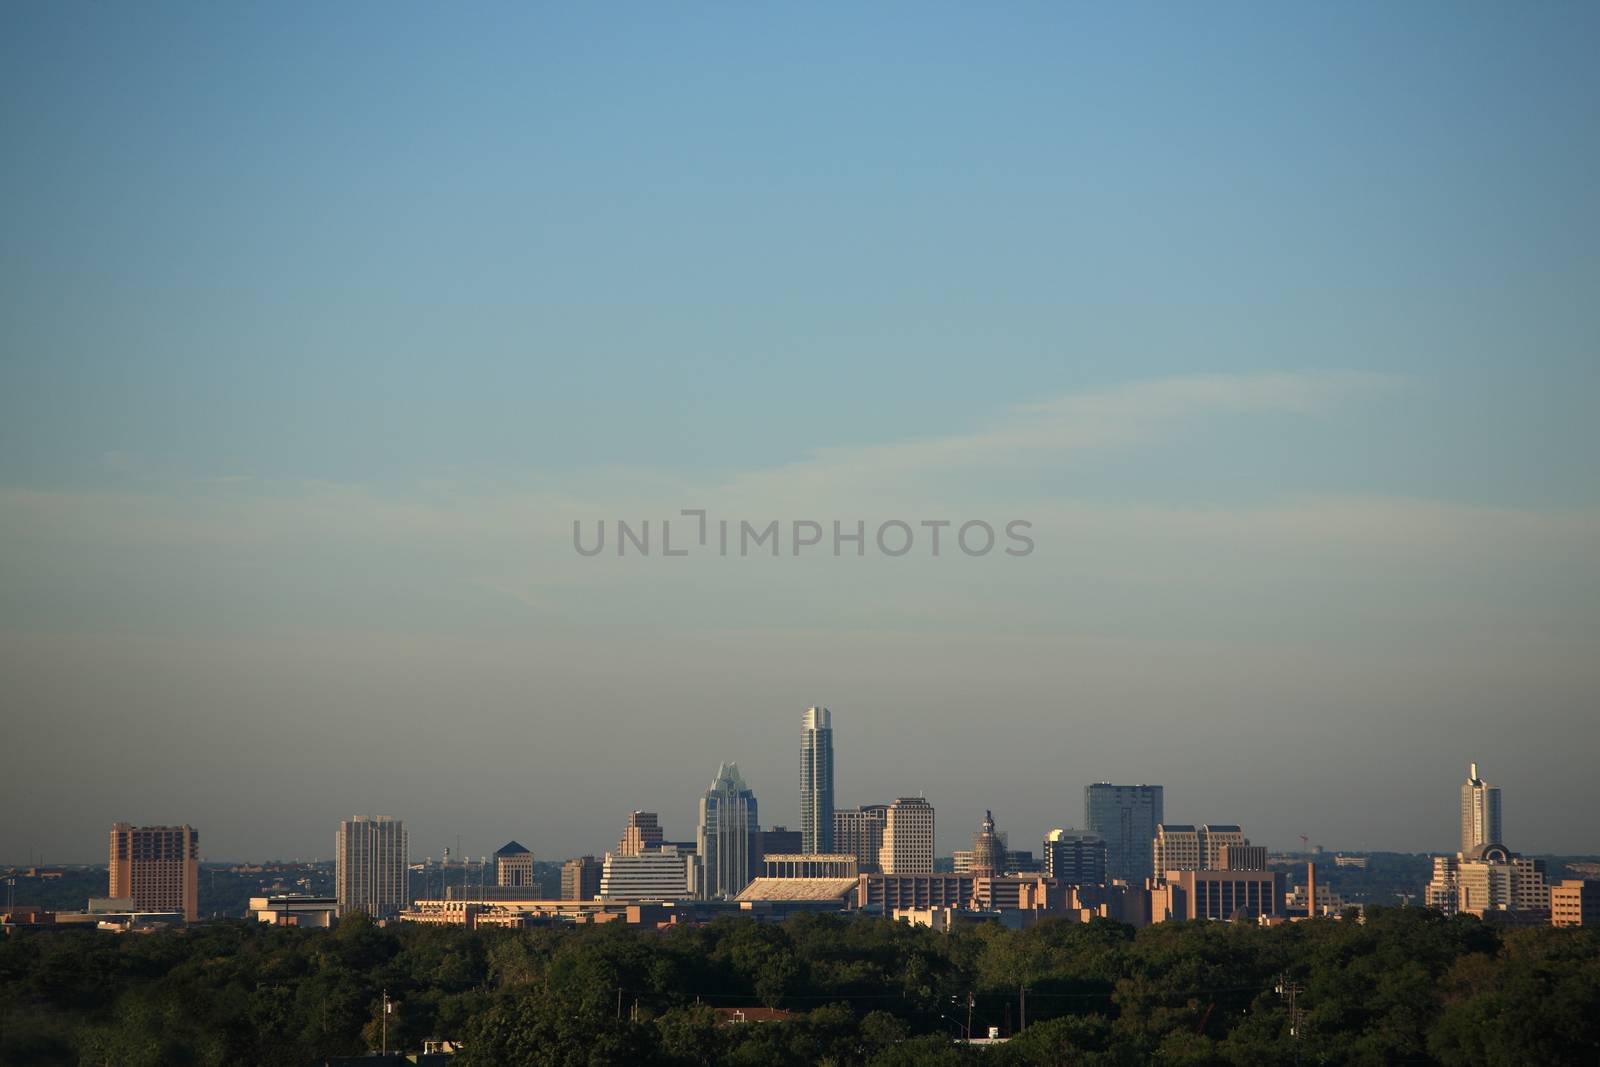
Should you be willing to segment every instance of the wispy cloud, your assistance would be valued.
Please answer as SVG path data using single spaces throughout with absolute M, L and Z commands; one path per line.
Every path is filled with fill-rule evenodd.
M 954 471 L 1051 463 L 1076 454 L 1121 447 L 1166 435 L 1176 435 L 1200 418 L 1216 415 L 1325 412 L 1350 397 L 1401 387 L 1401 379 L 1373 374 L 1265 374 L 1174 377 L 1067 394 L 1016 406 L 985 425 L 973 430 L 886 443 L 824 447 L 793 463 L 737 476 L 726 488 L 741 496 L 760 492 L 825 488 L 834 494 L 863 486 L 877 492 L 886 484 L 923 476 L 945 476 Z

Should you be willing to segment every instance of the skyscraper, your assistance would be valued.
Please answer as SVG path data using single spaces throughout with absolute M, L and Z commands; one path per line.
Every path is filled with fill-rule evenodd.
M 1106 874 L 1107 880 L 1122 880 L 1137 885 L 1153 874 L 1153 844 L 1157 826 L 1164 821 L 1163 787 L 1159 785 L 1120 785 L 1097 783 L 1085 787 L 1085 822 L 1089 831 L 1099 836 L 1107 844 Z
M 336 838 L 336 892 L 341 916 L 360 910 L 374 917 L 391 916 L 410 903 L 408 888 L 408 838 L 400 820 L 385 816 L 376 817 L 358 816 L 341 822 Z
M 1478 778 L 1478 766 L 1475 762 L 1470 764 L 1469 777 L 1461 788 L 1461 854 L 1469 857 L 1479 846 L 1503 844 L 1501 833 L 1501 790 Z
M 752 837 L 760 831 L 756 798 L 740 775 L 736 764 L 725 763 L 720 766 L 715 780 L 700 800 L 696 847 L 702 874 L 701 896 L 708 898 L 730 898 L 737 895 L 750 881 Z
M 187 922 L 198 920 L 198 832 L 187 825 L 139 827 L 126 823 L 115 823 L 110 832 L 108 893 L 111 898 L 131 898 L 136 909 L 148 911 L 180 911 Z
M 887 805 L 873 804 L 851 809 L 835 810 L 833 819 L 835 852 L 856 855 L 860 873 L 875 873 L 879 871 L 879 858 L 887 815 Z
M 657 849 L 663 844 L 663 832 L 658 823 L 657 813 L 637 810 L 630 813 L 617 849 L 617 854 L 623 856 L 634 856 Z
M 882 845 L 879 854 L 879 865 L 884 875 L 931 874 L 933 869 L 934 835 L 935 818 L 933 806 L 922 797 L 901 797 L 886 808 Z
M 813 706 L 804 713 L 801 761 L 801 818 L 802 850 L 806 853 L 832 853 L 834 849 L 833 822 L 834 794 L 834 767 L 830 709 Z

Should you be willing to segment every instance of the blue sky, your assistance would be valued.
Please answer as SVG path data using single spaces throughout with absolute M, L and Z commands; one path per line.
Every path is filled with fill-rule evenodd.
M 982 734 L 958 693 L 1008 663 L 983 691 L 1060 748 L 1018 787 L 1014 837 L 1079 820 L 1081 783 L 1101 777 L 1165 779 L 1185 821 L 1257 822 L 1275 844 L 1302 831 L 1271 810 L 1306 743 L 1359 760 L 1377 723 L 1399 722 L 1395 778 L 1427 754 L 1424 781 L 1373 784 L 1386 806 L 1329 820 L 1329 842 L 1422 848 L 1449 843 L 1453 786 L 1472 757 L 1506 780 L 1509 824 L 1543 847 L 1600 849 L 1574 816 L 1598 799 L 1575 756 L 1542 750 L 1524 722 L 1593 730 L 1600 470 L 1596 440 L 1600 107 L 1593 5 L 1089 5 L 560 8 L 528 5 L 18 5 L 0 13 L 0 538 L 12 716 L 50 720 L 31 794 L 59 802 L 58 838 L 96 840 L 105 822 L 220 812 L 208 841 L 231 856 L 312 849 L 340 815 L 391 807 L 437 837 L 465 823 L 559 853 L 599 848 L 629 807 L 689 808 L 720 759 L 737 759 L 777 817 L 792 805 L 791 733 L 809 702 L 873 729 L 841 798 L 913 788 L 867 777 L 869 767 L 940 760 L 941 747 L 898 753 L 889 739 L 919 719 L 958 747 Z M 637 729 L 662 690 L 689 731 L 738 736 L 738 752 L 684 746 L 669 772 L 651 765 L 656 736 L 610 772 L 650 787 L 594 827 L 526 827 L 486 800 L 387 792 L 378 773 L 310 789 L 300 821 L 269 825 L 250 813 L 269 787 L 242 751 L 256 721 L 292 703 L 336 737 L 368 737 L 375 708 L 394 714 L 396 762 L 426 765 L 445 742 L 418 727 L 460 698 L 467 731 L 525 730 L 528 752 L 471 756 L 534 809 L 556 798 L 564 766 L 596 758 L 586 714 Z M 576 560 L 568 544 L 572 519 L 660 516 L 696 505 L 762 518 L 1029 516 L 1041 526 L 1041 552 L 1009 571 L 929 564 L 744 568 Z M 73 739 L 103 729 L 123 693 L 172 729 L 203 735 L 239 803 L 221 808 L 204 782 L 105 782 L 92 758 L 69 773 Z M 1221 729 L 1213 756 L 1286 767 L 1256 793 L 1229 793 L 1181 754 L 1152 755 L 1148 729 L 1197 691 Z M 927 777 L 947 849 L 1011 795 L 945 767 Z M 1078 660 L 1128 665 L 1082 683 L 1083 719 L 1124 723 L 1080 747 L 1087 720 L 1056 726 Z M 388 689 L 398 661 L 430 663 L 452 698 Z M 998 744 L 988 781 L 1024 774 Z

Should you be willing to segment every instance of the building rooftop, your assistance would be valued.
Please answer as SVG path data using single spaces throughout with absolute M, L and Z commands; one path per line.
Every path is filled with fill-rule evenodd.
M 513 839 L 494 853 L 495 856 L 511 855 L 516 854 L 526 854 L 531 851 Z
M 841 900 L 857 887 L 858 878 L 787 878 L 757 877 L 735 898 L 740 901 L 827 900 Z

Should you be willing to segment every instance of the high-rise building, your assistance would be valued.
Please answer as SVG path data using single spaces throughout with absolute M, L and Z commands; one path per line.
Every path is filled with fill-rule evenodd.
M 373 917 L 391 916 L 409 904 L 408 879 L 408 839 L 401 820 L 385 816 L 357 816 L 341 823 L 336 838 L 336 894 L 341 915 L 362 911 Z
M 1106 843 L 1106 879 L 1140 884 L 1154 873 L 1153 848 L 1156 827 L 1164 821 L 1163 787 L 1159 785 L 1115 785 L 1108 783 L 1095 783 L 1085 787 L 1085 823 L 1089 831 L 1099 836 Z
M 118 822 L 110 830 L 108 894 L 113 898 L 131 898 L 136 910 L 181 912 L 186 922 L 199 919 L 198 900 L 198 832 L 188 825 L 138 827 Z
M 1095 834 L 1057 828 L 1047 834 L 1043 843 L 1043 866 L 1045 875 L 1063 883 L 1084 886 L 1105 884 L 1106 876 L 1106 844 Z
M 646 900 L 677 901 L 694 896 L 694 878 L 695 856 L 682 853 L 674 846 L 665 845 L 633 856 L 622 856 L 609 853 L 604 858 L 598 896 L 611 900 Z
M 1164 877 L 1167 871 L 1224 870 L 1223 850 L 1230 846 L 1240 849 L 1249 843 L 1238 825 L 1209 824 L 1197 827 L 1192 825 L 1159 824 L 1153 839 L 1153 860 L 1155 877 Z
M 659 825 L 656 813 L 636 810 L 630 813 L 616 851 L 616 855 L 633 856 L 659 848 L 663 843 L 663 831 Z
M 751 847 L 759 826 L 756 797 L 741 777 L 736 764 L 724 762 L 700 802 L 696 846 L 702 880 L 701 895 L 708 898 L 734 898 L 751 880 Z
M 832 853 L 834 849 L 833 811 L 834 807 L 834 763 L 830 710 L 824 707 L 810 707 L 804 714 L 801 759 L 801 820 L 802 850 L 807 853 Z
M 533 888 L 537 885 L 534 874 L 534 853 L 514 840 L 501 847 L 494 855 L 496 867 L 496 885 L 503 887 Z
M 887 805 L 863 805 L 855 809 L 835 810 L 833 817 L 835 850 L 840 853 L 851 853 L 857 857 L 859 869 L 863 873 L 875 873 L 879 871 L 879 855 L 883 842 L 883 834 L 887 816 Z
M 1478 764 L 1470 764 L 1469 777 L 1461 788 L 1461 854 L 1466 857 L 1481 846 L 1502 844 L 1501 827 L 1501 790 L 1480 779 L 1478 775 Z
M 884 875 L 931 874 L 933 870 L 935 815 L 933 806 L 921 797 L 901 797 L 887 807 L 878 863 Z
M 565 861 L 562 867 L 561 880 L 561 900 L 591 900 L 600 893 L 603 869 L 603 862 L 590 854 Z

